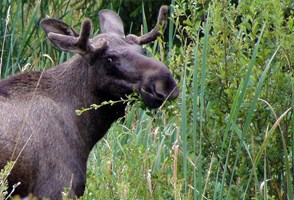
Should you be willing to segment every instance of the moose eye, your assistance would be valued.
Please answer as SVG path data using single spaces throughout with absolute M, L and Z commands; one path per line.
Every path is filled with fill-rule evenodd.
M 112 64 L 114 62 L 114 58 L 112 57 L 108 57 L 107 56 L 106 61 L 108 64 Z

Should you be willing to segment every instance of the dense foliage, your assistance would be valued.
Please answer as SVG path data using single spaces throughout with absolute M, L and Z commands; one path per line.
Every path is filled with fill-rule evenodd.
M 201 1 L 174 0 L 170 4 L 170 23 L 164 37 L 157 40 L 153 45 L 145 46 L 146 53 L 166 63 L 170 68 L 177 79 L 181 88 L 181 97 L 176 101 L 166 104 L 160 109 L 155 111 L 143 110 L 140 101 L 128 107 L 126 117 L 113 125 L 107 136 L 97 144 L 92 153 L 88 165 L 88 177 L 86 193 L 81 199 L 239 199 L 293 199 L 294 151 L 294 4 L 289 0 Z M 97 11 L 102 8 L 112 8 L 120 13 L 128 32 L 140 33 L 142 28 L 145 32 L 154 25 L 159 5 L 170 1 L 67 1 L 9 1 L 0 1 L 1 28 L 0 33 L 1 77 L 5 78 L 22 70 L 41 70 L 68 59 L 71 55 L 57 50 L 48 42 L 38 25 L 39 21 L 46 16 L 61 18 L 78 30 L 82 20 L 87 17 L 92 18 L 97 27 Z M 6 177 L 7 170 L 3 170 L 0 175 L 0 198 L 3 186 L 1 177 Z M 98 26 L 93 32 L 98 33 Z

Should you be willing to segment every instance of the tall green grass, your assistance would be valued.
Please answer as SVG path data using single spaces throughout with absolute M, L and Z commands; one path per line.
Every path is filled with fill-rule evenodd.
M 210 2 L 196 1 L 172 0 L 167 38 L 160 38 L 154 44 L 146 45 L 147 54 L 166 63 L 178 81 L 181 91 L 180 97 L 175 102 L 166 102 L 159 110 L 153 111 L 142 109 L 141 103 L 137 102 L 127 108 L 125 117 L 114 124 L 107 135 L 94 147 L 88 165 L 87 184 L 85 195 L 80 199 L 293 199 L 293 185 L 294 117 L 293 111 L 294 101 L 294 42 L 294 27 L 293 2 L 270 0 L 265 2 L 247 0 L 234 4 L 227 1 L 214 1 Z M 51 2 L 38 1 L 36 6 L 30 2 L 16 1 L 10 4 L 1 1 L 1 20 L 9 16 L 8 24 L 2 20 L 0 36 L 2 67 L 2 78 L 20 71 L 26 66 L 30 70 L 40 70 L 68 59 L 72 55 L 58 52 L 48 43 L 38 25 L 39 20 L 47 15 L 61 18 L 78 29 L 84 17 L 93 16 L 99 9 L 99 5 L 90 1 L 86 3 L 55 0 Z M 146 4 L 141 1 L 139 16 L 143 18 L 143 33 L 152 28 L 147 20 L 148 14 Z M 118 10 L 129 2 L 121 0 L 108 6 Z M 89 6 L 89 10 L 82 12 L 81 8 Z M 5 186 L 0 181 L 0 190 Z

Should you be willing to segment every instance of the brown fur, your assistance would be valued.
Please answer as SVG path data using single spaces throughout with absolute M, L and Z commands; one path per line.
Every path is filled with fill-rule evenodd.
M 71 187 L 71 196 L 83 196 L 86 179 L 86 165 L 89 154 L 94 145 L 103 137 L 113 122 L 124 115 L 125 104 L 116 104 L 112 106 L 104 106 L 97 110 L 91 110 L 80 116 L 75 115 L 75 110 L 84 107 L 89 107 L 92 103 L 99 104 L 106 100 L 117 100 L 133 92 L 137 92 L 148 107 L 153 108 L 159 107 L 163 101 L 176 98 L 179 92 L 176 83 L 168 69 L 162 63 L 142 55 L 142 48 L 137 44 L 129 41 L 121 35 L 124 31 L 120 28 L 104 28 L 101 34 L 90 40 L 89 35 L 92 23 L 88 20 L 84 22 L 80 36 L 74 31 L 61 21 L 53 19 L 46 19 L 41 24 L 50 40 L 61 49 L 68 51 L 76 52 L 81 55 L 76 55 L 65 63 L 42 72 L 28 72 L 0 81 L 0 170 L 10 160 L 17 161 L 8 178 L 10 190 L 13 184 L 21 182 L 14 193 L 23 197 L 31 193 L 38 197 L 48 197 L 52 199 L 61 199 L 61 193 L 65 187 Z M 107 27 L 109 19 L 112 26 L 123 27 L 118 16 L 111 11 L 105 9 L 99 17 Z

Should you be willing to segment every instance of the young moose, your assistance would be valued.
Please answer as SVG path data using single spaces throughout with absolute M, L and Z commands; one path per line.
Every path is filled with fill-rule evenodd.
M 11 160 L 16 162 L 8 178 L 10 191 L 13 185 L 20 182 L 14 193 L 24 197 L 31 193 L 39 198 L 46 197 L 53 199 L 61 199 L 61 194 L 65 187 L 71 187 L 71 197 L 83 195 L 86 179 L 86 165 L 89 154 L 94 145 L 103 137 L 113 122 L 124 115 L 125 105 L 121 103 L 102 107 L 97 110 L 92 110 L 77 116 L 74 111 L 83 107 L 88 107 L 93 103 L 98 104 L 110 100 L 118 100 L 134 92 L 139 94 L 147 107 L 152 108 L 158 108 L 166 100 L 171 100 L 177 97 L 179 93 L 178 87 L 170 72 L 163 63 L 143 55 L 143 51 L 140 45 L 154 41 L 160 34 L 158 29 L 165 26 L 168 12 L 167 6 L 162 6 L 160 10 L 157 25 L 152 31 L 145 35 L 138 37 L 134 35 L 125 36 L 122 22 L 117 14 L 109 10 L 103 10 L 99 12 L 101 34 L 91 39 L 90 36 L 92 25 L 90 20 L 85 20 L 82 25 L 80 35 L 61 21 L 49 18 L 42 21 L 41 25 L 50 41 L 61 50 L 78 53 L 74 57 L 62 64 L 42 72 L 26 72 L 0 82 L 0 170 L 4 167 L 7 162 Z

